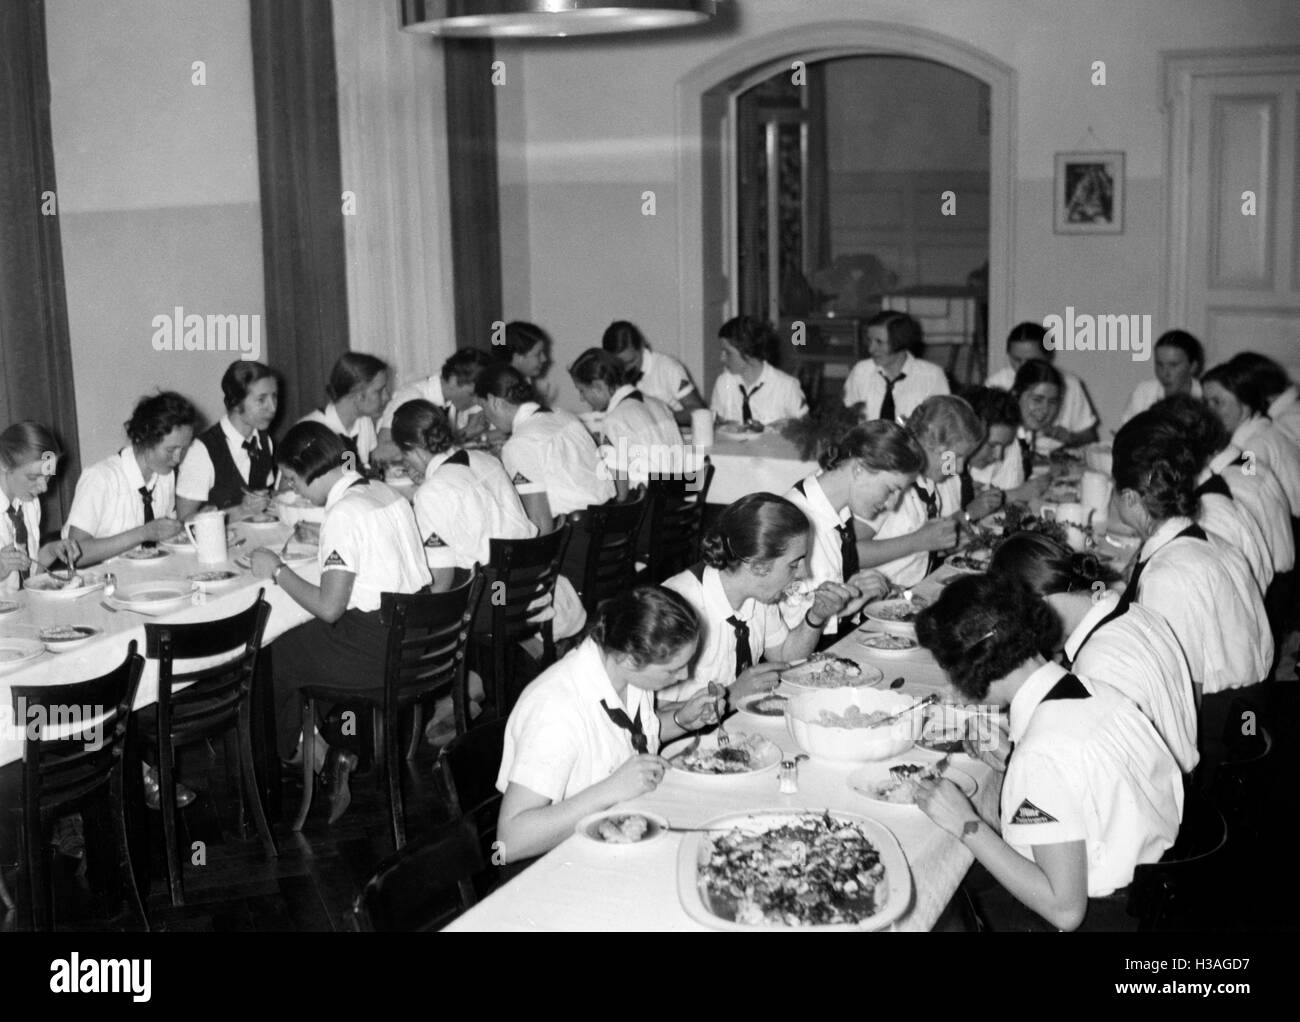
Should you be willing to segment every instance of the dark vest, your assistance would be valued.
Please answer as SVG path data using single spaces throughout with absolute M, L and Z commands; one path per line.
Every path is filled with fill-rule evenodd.
M 206 447 L 214 469 L 214 482 L 207 498 L 207 502 L 222 510 L 238 505 L 242 502 L 247 481 L 240 473 L 234 462 L 221 423 L 217 422 L 199 435 L 197 439 Z M 258 431 L 258 441 L 269 454 L 272 450 L 269 434 Z

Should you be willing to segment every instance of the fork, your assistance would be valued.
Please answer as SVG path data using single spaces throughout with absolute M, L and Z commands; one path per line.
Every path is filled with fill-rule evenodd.
M 719 718 L 716 731 L 716 739 L 718 748 L 726 748 L 730 746 L 731 742 L 731 737 L 726 731 L 721 718 Z M 714 682 L 710 682 L 708 686 L 709 693 L 715 696 L 723 694 L 725 690 L 722 686 L 718 685 Z

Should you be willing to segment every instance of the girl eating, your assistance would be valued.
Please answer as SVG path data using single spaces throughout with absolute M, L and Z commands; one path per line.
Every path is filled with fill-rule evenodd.
M 570 835 L 581 818 L 656 789 L 668 764 L 657 754 L 664 742 L 718 722 L 722 711 L 719 698 L 705 691 L 682 703 L 665 703 L 664 691 L 685 677 L 699 640 L 700 622 L 689 604 L 679 594 L 657 587 L 637 587 L 601 603 L 586 640 L 528 685 L 509 716 L 497 786 L 503 793 L 497 833 L 506 862 L 516 862 L 545 853 Z
M 365 480 L 350 463 L 342 438 L 320 422 L 301 422 L 289 430 L 276 454 L 286 481 L 296 494 L 325 509 L 319 548 L 320 583 L 315 585 L 282 563 L 277 553 L 261 547 L 250 554 L 252 572 L 259 578 L 268 578 L 315 618 L 277 639 L 273 682 L 278 715 L 280 756 L 289 761 L 301 741 L 301 714 L 297 691 L 305 685 L 320 683 L 364 690 L 382 687 L 387 633 L 380 620 L 381 593 L 411 594 L 425 588 L 431 581 L 414 515 L 406 500 L 381 482 Z M 342 815 L 350 801 L 348 774 L 356 765 L 356 754 L 328 750 L 318 732 L 304 753 L 326 763 L 330 791 L 331 823 Z
M 0 588 L 10 591 L 20 588 L 30 575 L 61 560 L 70 567 L 76 563 L 81 551 L 75 540 L 65 539 L 40 545 L 41 496 L 47 491 L 62 452 L 58 442 L 47 428 L 33 421 L 22 421 L 9 426 L 0 435 L 0 497 L 4 502 L 5 513 L 0 519 Z
M 1061 624 L 1060 652 L 1065 665 L 1084 677 L 1107 683 L 1130 699 L 1153 724 L 1185 775 L 1197 765 L 1197 715 L 1190 667 L 1174 632 L 1162 616 L 1136 603 L 1121 604 L 1121 594 L 1106 587 L 1112 578 L 1094 554 L 1073 552 L 1069 547 L 1041 533 L 1019 531 L 997 546 L 989 570 L 1014 577 L 1047 602 Z
M 556 517 L 606 502 L 615 496 L 615 485 L 601 465 L 595 443 L 580 420 L 566 411 L 546 409 L 538 402 L 532 388 L 519 371 L 508 366 L 498 366 L 481 373 L 475 387 L 491 425 L 509 436 L 501 452 L 501 460 L 512 481 L 529 516 L 544 535 L 556 529 Z
M 273 443 L 269 430 L 277 414 L 279 384 L 273 369 L 259 362 L 242 360 L 231 363 L 222 376 L 221 387 L 226 414 L 218 422 L 196 436 L 179 469 L 176 486 L 177 516 L 184 521 L 206 506 L 222 510 L 237 507 L 246 515 L 265 511 L 270 492 L 277 485 Z
M 862 595 L 845 606 L 843 615 L 854 615 L 865 603 L 885 595 L 890 583 L 880 572 L 861 568 L 856 527 L 895 507 L 926 465 L 926 453 L 908 432 L 890 421 L 873 420 L 853 429 L 837 441 L 828 442 L 819 460 L 822 471 L 799 482 L 785 496 L 804 512 L 813 529 L 807 565 L 808 578 L 816 585 L 824 581 L 842 582 L 859 590 Z M 798 625 L 798 617 L 791 619 L 791 611 L 799 612 L 801 604 L 787 603 L 787 624 Z M 835 635 L 838 630 L 838 616 L 828 620 L 824 634 Z
M 1008 575 L 959 577 L 917 619 L 918 640 L 931 651 L 964 701 L 1008 708 L 1013 749 L 1003 784 L 999 827 L 985 823 L 958 787 L 948 780 L 921 781 L 917 803 L 930 819 L 966 845 L 993 883 L 970 882 L 983 914 L 996 929 L 1061 929 L 1114 927 L 1124 921 L 1125 893 L 1138 864 L 1156 862 L 1175 841 L 1182 818 L 1184 790 L 1179 767 L 1151 724 L 1131 701 L 1108 685 L 1071 672 L 1045 658 L 1040 649 L 1055 644 L 1060 623 L 1045 602 Z
M 689 679 L 664 691 L 664 699 L 685 700 L 715 682 L 728 687 L 731 700 L 773 688 L 789 661 L 805 658 L 814 651 L 828 622 L 864 595 L 854 586 L 829 578 L 815 587 L 796 626 L 787 628 L 779 604 L 791 584 L 805 580 L 812 527 L 803 512 L 789 500 L 766 492 L 746 496 L 727 507 L 702 542 L 703 562 L 666 580 L 665 586 L 683 595 L 699 615 L 702 627 L 700 650 Z
M 894 585 L 912 587 L 930 572 L 937 552 L 952 550 L 958 544 L 958 519 L 983 517 L 1000 506 L 1001 496 L 993 491 L 980 495 L 965 513 L 961 505 L 961 477 L 967 457 L 979 447 L 983 438 L 983 425 L 966 401 L 951 395 L 941 395 L 928 398 L 915 409 L 906 426 L 926 455 L 926 464 L 895 509 L 882 513 L 862 527 L 862 566 L 878 568 Z
M 371 455 L 378 445 L 376 424 L 389 400 L 389 368 L 385 362 L 371 355 L 348 351 L 337 360 L 332 370 L 326 392 L 331 402 L 322 409 L 314 411 L 303 417 L 299 422 L 317 422 L 323 424 L 340 436 L 346 448 L 358 461 L 353 467 L 359 469 L 369 469 Z
M 187 399 L 173 392 L 163 392 L 139 401 L 125 427 L 131 445 L 86 469 L 79 480 L 62 536 L 77 542 L 83 563 L 90 566 L 144 544 L 152 544 L 175 537 L 183 528 L 175 517 L 175 472 L 192 440 L 198 413 Z

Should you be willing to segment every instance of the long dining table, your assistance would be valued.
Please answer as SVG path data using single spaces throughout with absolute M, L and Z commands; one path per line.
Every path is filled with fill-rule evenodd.
M 203 571 L 230 570 L 239 576 L 216 591 L 194 590 L 189 602 L 162 613 L 148 615 L 112 604 L 100 588 L 74 598 L 54 598 L 25 590 L 0 594 L 0 601 L 18 603 L 19 609 L 0 617 L 0 638 L 38 638 L 44 628 L 73 625 L 98 629 L 98 634 L 64 653 L 49 652 L 4 672 L 0 664 L 0 767 L 22 758 L 26 727 L 13 719 L 12 687 L 54 685 L 98 677 L 122 663 L 133 640 L 142 656 L 145 651 L 145 624 L 214 621 L 240 612 L 256 601 L 258 589 L 264 590 L 271 609 L 264 635 L 264 644 L 311 618 L 309 613 L 268 580 L 259 580 L 236 560 L 261 545 L 279 551 L 292 530 L 278 522 L 261 525 L 233 524 L 237 538 L 226 562 L 200 565 L 194 552 L 169 552 L 157 561 L 138 561 L 119 556 L 82 570 L 82 574 L 112 572 L 120 589 L 133 583 L 167 581 L 187 583 L 189 576 Z M 157 701 L 158 678 L 156 662 L 147 660 L 134 703 L 137 710 Z M 294 563 L 294 570 L 314 583 L 319 581 L 319 567 L 314 557 L 306 564 Z
M 451 931 L 696 931 L 709 929 L 687 913 L 679 893 L 679 857 L 686 835 L 670 833 L 642 846 L 607 846 L 573 835 L 447 927 Z M 798 766 L 798 794 L 780 794 L 776 771 L 747 776 L 699 777 L 670 769 L 657 790 L 619 806 L 629 811 L 643 810 L 664 816 L 674 827 L 698 827 L 723 814 L 769 809 L 845 811 L 876 820 L 890 830 L 898 841 L 911 871 L 912 893 L 908 908 L 889 928 L 908 931 L 932 930 L 974 859 L 969 851 L 914 806 L 887 805 L 867 799 L 850 788 L 846 779 L 858 765 L 809 758 Z M 876 668 L 884 674 L 877 687 L 887 687 L 898 677 L 904 680 L 898 691 L 920 698 L 930 694 L 951 695 L 950 685 L 931 655 L 923 649 L 877 656 L 861 645 L 862 631 L 856 630 L 839 639 L 830 652 Z M 978 783 L 974 802 L 981 815 L 996 825 L 1001 776 L 980 760 L 956 753 L 950 761 Z M 777 744 L 788 757 L 801 752 L 780 721 L 756 723 L 757 718 L 734 716 L 727 721 L 733 735 L 758 732 Z M 916 586 L 915 595 L 933 599 L 955 571 L 944 567 Z

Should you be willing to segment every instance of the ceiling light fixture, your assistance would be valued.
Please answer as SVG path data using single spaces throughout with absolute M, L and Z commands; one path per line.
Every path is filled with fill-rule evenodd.
M 612 3 L 595 0 L 400 0 L 403 29 L 407 31 L 457 37 L 555 37 L 676 28 L 704 23 L 716 13 L 716 0 L 622 0 Z

